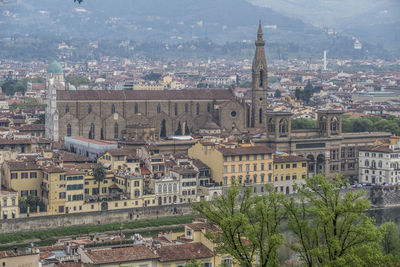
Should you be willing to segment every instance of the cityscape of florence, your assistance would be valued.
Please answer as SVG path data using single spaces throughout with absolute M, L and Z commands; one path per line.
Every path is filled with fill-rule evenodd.
M 201 1 L 187 0 L 0 0 L 0 266 L 25 267 L 97 267 L 103 266 L 139 267 L 322 266 L 400 266 L 400 2 L 393 0 L 296 0 L 205 0 Z

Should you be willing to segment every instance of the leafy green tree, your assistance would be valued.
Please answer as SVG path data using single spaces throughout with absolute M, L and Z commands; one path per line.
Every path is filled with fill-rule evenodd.
M 299 118 L 295 119 L 292 119 L 291 125 L 292 129 L 292 130 L 301 129 L 309 129 L 318 128 L 317 122 L 318 121 L 309 119 L 303 118 Z
M 393 222 L 384 222 L 379 228 L 383 235 L 382 242 L 381 241 L 383 253 L 386 254 L 400 254 L 400 232 L 398 226 Z
M 100 187 L 102 180 L 103 182 L 106 176 L 106 173 L 104 168 L 102 164 L 100 163 L 99 163 L 95 165 L 92 170 L 93 174 L 93 176 L 95 179 L 98 185 L 98 190 L 97 194 L 100 195 Z
M 182 127 L 180 122 L 179 120 L 177 130 L 175 131 L 175 135 L 179 135 L 178 136 L 182 135 Z
M 276 98 L 280 98 L 281 96 L 281 91 L 280 93 L 279 89 L 276 89 L 275 93 L 274 94 L 275 99 Z
M 215 244 L 217 253 L 226 254 L 230 254 L 237 263 L 241 266 L 279 266 L 277 251 L 279 247 L 283 244 L 284 238 L 280 231 L 279 227 L 285 216 L 284 203 L 285 197 L 271 188 L 268 188 L 268 196 L 252 196 L 252 187 L 245 188 L 237 186 L 233 186 L 228 189 L 227 194 L 216 197 L 213 201 L 203 201 L 193 205 L 194 209 L 207 219 L 207 220 L 218 228 L 205 234 Z M 244 196 L 239 196 L 242 190 Z
M 202 263 L 201 263 L 195 259 L 191 259 L 188 263 L 185 264 L 185 267 L 201 267 L 203 266 Z
M 34 124 L 45 124 L 45 114 L 41 114 L 38 116 L 38 120 L 35 121 Z
M 26 200 L 26 198 L 25 197 L 21 197 L 20 199 L 19 197 L 18 204 L 20 211 L 20 213 L 25 213 L 27 212 L 27 208 L 28 206 Z
M 37 207 L 39 202 L 39 198 L 35 196 L 31 195 L 29 195 L 26 199 L 26 203 L 29 208 L 29 211 L 32 212 L 37 212 Z
M 381 233 L 375 225 L 373 220 L 365 215 L 366 208 L 369 208 L 369 201 L 363 198 L 364 192 L 360 191 L 341 194 L 339 186 L 345 182 L 340 176 L 332 180 L 327 179 L 320 174 L 308 179 L 305 188 L 299 187 L 298 198 L 300 203 L 297 203 L 293 197 L 286 207 L 288 216 L 288 226 L 295 236 L 295 241 L 288 245 L 299 255 L 299 257 L 306 266 L 380 266 L 384 258 L 380 250 Z

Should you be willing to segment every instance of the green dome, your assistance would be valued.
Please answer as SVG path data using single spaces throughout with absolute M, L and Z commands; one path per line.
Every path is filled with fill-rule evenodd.
M 54 61 L 50 64 L 49 64 L 47 69 L 47 73 L 59 74 L 63 74 L 63 69 L 60 63 L 55 60 L 56 61 Z
M 70 84 L 69 85 L 69 90 L 76 90 L 76 87 L 74 85 Z

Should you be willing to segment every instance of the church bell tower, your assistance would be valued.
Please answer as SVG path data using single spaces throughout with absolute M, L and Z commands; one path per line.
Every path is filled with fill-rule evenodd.
M 257 39 L 255 42 L 256 50 L 252 65 L 252 113 L 251 126 L 258 128 L 265 127 L 266 123 L 265 113 L 267 108 L 267 76 L 268 78 L 267 69 L 267 63 L 264 49 L 265 43 L 263 39 L 263 35 L 261 22 L 260 20 L 257 35 Z

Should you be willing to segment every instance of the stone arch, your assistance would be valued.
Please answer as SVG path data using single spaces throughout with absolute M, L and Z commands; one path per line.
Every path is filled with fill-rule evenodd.
M 288 130 L 288 120 L 285 118 L 284 118 L 279 121 L 279 133 L 281 137 L 287 136 L 288 132 L 289 128 Z
M 268 126 L 267 126 L 269 134 L 270 133 L 275 133 L 275 120 L 274 118 L 270 118 L 268 121 Z
M 331 133 L 334 134 L 338 134 L 340 126 L 339 125 L 339 121 L 337 117 L 335 116 L 333 117 L 332 118 L 330 124 Z
M 325 172 L 325 156 L 323 154 L 319 154 L 317 157 L 316 164 L 317 168 L 316 172 L 318 173 L 316 174 L 324 174 Z
M 308 170 L 311 176 L 315 175 L 316 172 L 315 167 L 315 159 L 314 155 L 310 154 L 308 156 L 307 154 L 308 164 Z
M 88 135 L 88 138 L 91 139 L 95 139 L 95 127 L 94 123 L 91 123 L 90 128 Z
M 327 117 L 325 116 L 321 116 L 319 119 L 319 127 L 320 131 L 326 131 L 327 129 Z

